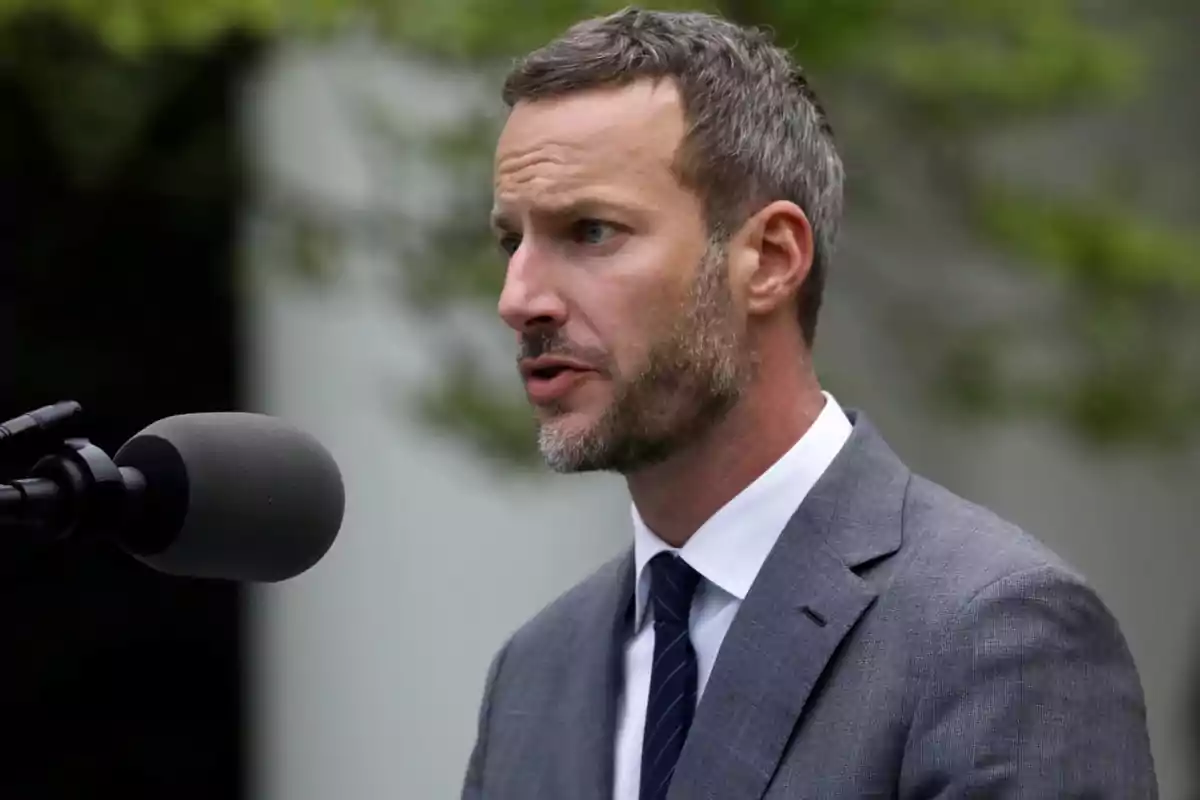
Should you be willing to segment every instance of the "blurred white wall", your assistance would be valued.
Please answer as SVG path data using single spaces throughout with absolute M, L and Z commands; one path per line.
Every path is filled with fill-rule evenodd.
M 256 594 L 251 646 L 255 661 L 250 692 L 256 707 L 257 797 L 261 800 L 440 798 L 456 796 L 472 738 L 483 674 L 491 656 L 512 628 L 627 542 L 629 523 L 623 484 L 610 477 L 503 479 L 461 446 L 428 432 L 397 397 L 397 387 L 412 389 L 437 370 L 434 330 L 398 303 L 383 279 L 390 267 L 380 250 L 363 241 L 339 257 L 342 273 L 322 289 L 297 280 L 263 246 L 261 209 L 251 209 L 247 227 L 246 333 L 252 406 L 297 421 L 327 443 L 344 469 L 348 492 L 347 524 L 330 555 L 307 575 Z M 936 418 L 921 401 L 902 352 L 878 311 L 881 293 L 897 280 L 938 280 L 924 265 L 942 246 L 936 226 L 900 230 L 852 229 L 833 281 L 820 337 L 820 361 L 831 369 L 844 404 L 865 407 L 912 466 L 1028 527 L 1089 574 L 1122 621 L 1143 675 L 1164 799 L 1184 798 L 1191 752 L 1184 738 L 1200 585 L 1189 573 L 1200 552 L 1194 530 L 1196 459 L 1162 467 L 1134 459 L 1096 461 L 1053 432 L 1028 424 L 965 431 Z M 366 159 L 346 117 L 362 95 L 384 101 L 416 125 L 454 119 L 467 105 L 476 85 L 413 64 L 384 60 L 365 43 L 353 43 L 337 51 L 287 50 L 268 66 L 247 101 L 249 145 L 264 168 L 262 183 L 376 213 L 423 215 L 436 211 L 445 184 L 419 155 L 396 165 L 381 197 L 377 165 Z M 896 251 L 923 253 L 905 264 Z

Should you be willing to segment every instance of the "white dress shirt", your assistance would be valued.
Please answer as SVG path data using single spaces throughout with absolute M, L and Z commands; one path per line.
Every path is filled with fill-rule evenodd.
M 709 518 L 677 552 L 701 577 L 688 624 L 698 666 L 697 701 L 702 695 L 722 642 L 740 606 L 777 539 L 803 499 L 841 449 L 851 433 L 852 425 L 833 397 L 826 392 L 826 403 L 815 422 L 796 444 L 757 479 Z M 625 689 L 618 704 L 614 767 L 614 800 L 638 800 L 643 736 L 654 648 L 653 610 L 648 605 L 650 575 L 646 566 L 657 553 L 673 549 L 647 528 L 636 509 L 632 509 L 636 577 L 634 632 L 624 648 Z

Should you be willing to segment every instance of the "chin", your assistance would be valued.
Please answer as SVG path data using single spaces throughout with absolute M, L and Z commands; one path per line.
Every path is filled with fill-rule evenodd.
M 599 422 L 601 414 L 595 411 L 584 409 L 570 409 L 542 407 L 537 410 L 537 417 L 538 425 L 543 434 L 563 439 L 577 439 L 586 438 Z
M 546 464 L 555 471 L 566 473 L 591 470 L 589 463 L 594 457 L 596 427 L 599 419 L 598 415 L 579 412 L 563 412 L 545 418 L 540 421 L 538 435 L 538 448 Z

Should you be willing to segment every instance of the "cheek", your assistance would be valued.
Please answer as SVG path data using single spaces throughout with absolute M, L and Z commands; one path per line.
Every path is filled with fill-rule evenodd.
M 675 333 L 685 312 L 684 302 L 675 292 L 669 291 L 659 284 L 613 298 L 613 303 L 605 308 L 602 317 L 596 319 L 597 334 L 609 354 L 609 358 L 619 378 L 630 379 L 641 372 L 655 347 Z
M 668 246 L 664 242 L 647 239 L 640 242 L 634 241 L 602 263 L 591 263 L 571 269 L 568 284 L 572 307 L 566 332 L 571 341 L 584 347 L 597 346 L 605 352 L 610 363 L 620 375 L 629 375 L 637 372 L 655 343 L 674 331 L 686 309 L 699 258 L 693 264 L 681 248 Z
M 565 333 L 573 346 L 602 360 L 607 370 L 618 378 L 626 374 L 637 343 L 642 337 L 638 329 L 639 322 L 637 310 L 629 307 L 621 294 L 606 286 L 582 290 L 569 316 Z

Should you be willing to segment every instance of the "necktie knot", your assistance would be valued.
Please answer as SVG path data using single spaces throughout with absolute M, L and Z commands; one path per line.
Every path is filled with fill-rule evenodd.
M 701 577 L 702 576 L 675 553 L 663 552 L 654 557 L 650 562 L 651 580 L 650 592 L 656 621 L 661 624 L 687 624 L 690 614 L 691 604 Z

